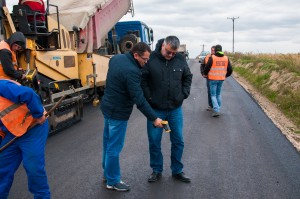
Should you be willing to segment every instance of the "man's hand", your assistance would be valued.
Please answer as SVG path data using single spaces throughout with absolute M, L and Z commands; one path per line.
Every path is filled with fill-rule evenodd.
M 46 121 L 47 118 L 43 115 L 42 117 L 36 119 L 36 122 L 41 125 L 42 124 Z
M 157 127 L 162 128 L 163 127 L 161 123 L 163 120 L 159 118 L 157 118 L 153 123 L 154 126 Z

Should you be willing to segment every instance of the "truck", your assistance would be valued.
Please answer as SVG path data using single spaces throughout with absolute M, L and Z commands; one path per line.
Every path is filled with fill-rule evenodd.
M 182 54 L 186 59 L 187 61 L 189 58 L 189 53 L 187 49 L 186 48 L 186 44 L 180 44 L 178 51 L 178 53 Z
M 144 22 L 140 21 L 120 21 L 115 24 L 115 25 L 110 32 L 109 30 L 108 36 L 108 40 L 107 40 L 109 48 L 109 52 L 113 54 L 124 53 L 129 52 L 134 45 L 139 42 L 144 42 L 148 44 L 150 47 L 153 42 L 154 38 L 153 37 L 153 29 L 145 24 Z
M 36 20 L 36 17 L 41 14 L 24 5 L 18 5 L 18 1 L 16 0 L 11 12 L 9 10 L 5 0 L 0 0 L 0 38 L 5 39 L 9 38 L 15 31 L 23 32 L 26 38 L 26 50 L 17 54 L 18 66 L 22 68 L 26 74 L 26 80 L 23 84 L 34 89 L 39 96 L 46 110 L 50 110 L 63 96 L 65 98 L 62 102 L 49 117 L 50 127 L 50 134 L 59 131 L 81 120 L 83 116 L 83 103 L 87 101 L 93 101 L 94 106 L 99 103 L 99 94 L 104 89 L 108 67 L 109 57 L 97 54 L 97 49 L 104 45 L 107 38 L 107 34 L 120 19 L 128 12 L 133 12 L 133 4 L 132 0 L 98 0 L 94 1 L 84 0 L 79 1 L 71 0 L 66 1 L 56 0 L 46 0 L 45 22 L 41 23 Z M 32 17 L 34 22 L 29 22 L 28 17 Z

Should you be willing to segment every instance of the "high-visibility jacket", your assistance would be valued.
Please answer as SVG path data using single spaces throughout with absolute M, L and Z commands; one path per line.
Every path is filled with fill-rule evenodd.
M 228 57 L 226 56 L 220 57 L 213 55 L 212 56 L 212 65 L 210 70 L 208 74 L 208 79 L 211 80 L 225 80 L 227 71 L 228 63 Z
M 37 120 L 32 117 L 32 116 L 29 109 L 28 109 L 26 104 L 17 103 L 19 104 L 17 104 L 1 96 L 0 97 L 0 117 L 1 121 L 3 124 L 7 129 L 9 131 L 14 135 L 17 137 L 19 137 L 26 133 L 31 125 Z M 4 132 L 0 131 L 0 136 L 4 137 Z M 12 81 L 13 82 L 17 84 L 19 84 L 18 82 Z
M 11 49 L 8 43 L 3 40 L 3 41 L 0 42 L 0 50 L 6 49 L 10 51 L 12 55 L 12 60 L 15 70 L 17 70 L 17 61 L 15 52 L 11 50 Z M 3 69 L 3 67 L 1 61 L 0 62 L 0 79 L 12 79 L 11 77 L 6 74 L 5 73 Z

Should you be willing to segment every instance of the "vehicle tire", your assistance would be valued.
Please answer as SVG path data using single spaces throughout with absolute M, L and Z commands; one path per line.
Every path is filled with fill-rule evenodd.
M 125 53 L 130 51 L 135 44 L 137 43 L 137 39 L 136 35 L 132 34 L 127 34 L 129 35 L 125 35 L 120 41 L 119 45 L 121 53 Z

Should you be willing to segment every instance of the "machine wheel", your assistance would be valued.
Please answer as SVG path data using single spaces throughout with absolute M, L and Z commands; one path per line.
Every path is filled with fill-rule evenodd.
M 121 53 L 125 53 L 130 51 L 132 48 L 137 42 L 137 37 L 133 34 L 127 34 L 129 35 L 125 35 L 120 41 L 120 44 L 119 45 Z

